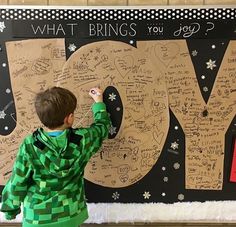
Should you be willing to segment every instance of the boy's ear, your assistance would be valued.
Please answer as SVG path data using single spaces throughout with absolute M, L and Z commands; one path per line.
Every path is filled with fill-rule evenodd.
M 71 125 L 73 122 L 73 113 L 71 113 L 65 117 L 64 120 L 64 124 Z

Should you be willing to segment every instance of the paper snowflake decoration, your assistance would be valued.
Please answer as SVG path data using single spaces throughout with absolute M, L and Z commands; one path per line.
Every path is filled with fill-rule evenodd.
M 195 56 L 193 57 L 197 56 L 198 52 L 195 50 L 193 51 L 192 52 L 192 56 Z
M 178 149 L 179 144 L 175 141 L 176 142 L 171 143 L 171 147 L 173 150 Z
M 76 49 L 77 48 L 74 43 L 73 44 L 69 44 L 68 50 L 69 48 L 70 52 L 74 52 Z
M 0 119 L 5 119 L 6 114 L 5 113 L 3 109 L 1 112 L 0 110 Z
M 109 98 L 107 99 L 110 99 L 112 101 L 116 100 L 116 94 L 112 93 L 113 94 L 109 94 Z
M 146 192 L 146 190 L 143 194 L 144 199 L 149 199 L 151 195 L 150 192 Z
M 174 168 L 175 169 L 179 169 L 180 167 L 180 165 L 177 161 L 176 164 L 175 162 L 173 166 Z
M 3 32 L 6 27 L 4 22 L 0 22 L 0 31 Z
M 184 195 L 183 194 L 179 194 L 178 196 L 178 200 L 182 201 L 183 199 L 184 201 Z
M 163 180 L 164 182 L 168 182 L 168 177 L 164 177 Z
M 118 192 L 114 192 L 112 195 L 112 198 L 115 200 L 119 199 L 120 194 Z
M 215 62 L 216 64 L 216 61 L 212 61 L 210 58 L 208 62 L 206 62 L 207 66 L 207 69 L 209 69 L 213 70 L 216 66 Z
M 110 135 L 116 134 L 117 132 L 116 133 L 116 128 L 117 127 L 111 126 L 109 130 Z
M 206 87 L 203 87 L 203 91 L 206 92 L 208 92 L 208 87 L 204 86 Z

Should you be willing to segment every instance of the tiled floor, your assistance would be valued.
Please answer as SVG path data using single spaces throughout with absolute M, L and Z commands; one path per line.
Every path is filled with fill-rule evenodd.
M 101 225 L 95 224 L 85 224 L 80 227 L 146 227 L 150 226 L 155 227 L 216 227 L 231 227 L 235 226 L 236 227 L 236 223 L 150 223 L 140 223 L 130 224 L 124 223 L 126 224 L 99 224 Z M 20 224 L 13 224 L 7 223 L 9 224 L 0 223 L 0 227 L 19 227 L 22 225 Z

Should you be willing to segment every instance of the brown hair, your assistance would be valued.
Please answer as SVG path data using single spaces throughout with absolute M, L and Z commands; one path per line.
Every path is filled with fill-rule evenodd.
M 37 94 L 35 100 L 35 106 L 36 112 L 41 122 L 47 127 L 51 129 L 53 129 L 60 126 L 64 124 L 64 121 L 65 117 L 74 112 L 77 104 L 77 100 L 74 94 L 68 90 L 60 87 L 53 87 Z

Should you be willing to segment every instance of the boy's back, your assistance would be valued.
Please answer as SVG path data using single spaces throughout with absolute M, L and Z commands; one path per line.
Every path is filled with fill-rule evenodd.
M 83 175 L 85 166 L 93 154 L 96 153 L 101 146 L 102 142 L 108 135 L 108 131 L 110 122 L 105 105 L 101 100 L 102 97 L 95 97 L 100 101 L 94 103 L 92 108 L 94 117 L 94 123 L 88 128 L 72 129 L 73 119 L 71 124 L 70 118 L 63 122 L 66 127 L 57 127 L 52 130 L 45 131 L 41 128 L 37 130 L 31 135 L 25 138 L 20 147 L 14 167 L 12 177 L 5 187 L 3 193 L 3 201 L 1 211 L 6 212 L 6 219 L 13 219 L 20 211 L 21 202 L 24 202 L 24 218 L 23 227 L 29 227 L 40 226 L 41 224 L 45 227 L 54 226 L 65 226 L 76 227 L 85 221 L 88 217 L 87 209 L 85 200 Z

